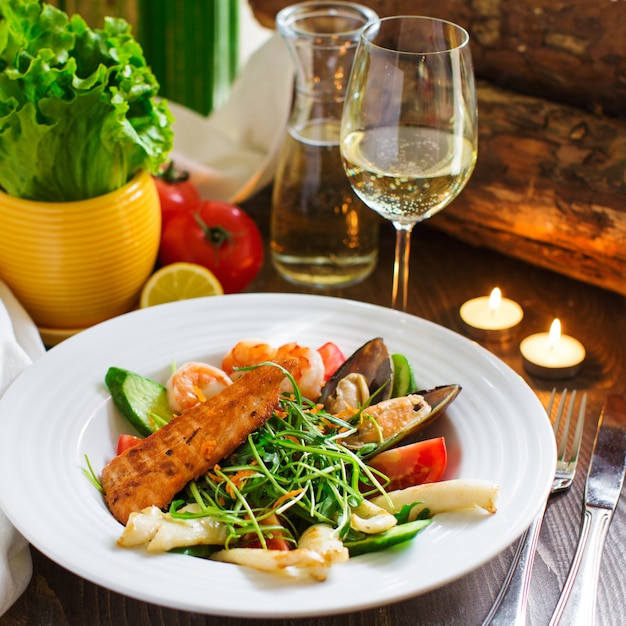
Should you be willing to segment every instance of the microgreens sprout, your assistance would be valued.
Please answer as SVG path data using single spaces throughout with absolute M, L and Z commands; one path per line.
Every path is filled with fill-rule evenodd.
M 169 509 L 172 516 L 186 517 L 190 514 L 178 511 L 185 503 L 196 503 L 203 515 L 209 515 L 228 526 L 228 544 L 243 538 L 255 540 L 264 548 L 267 544 L 267 539 L 276 528 L 275 516 L 280 515 L 289 535 L 286 539 L 296 543 L 300 533 L 311 524 L 326 523 L 337 528 L 339 536 L 345 537 L 349 534 L 351 510 L 373 493 L 386 494 L 383 484 L 387 478 L 366 465 L 359 451 L 350 450 L 343 443 L 344 438 L 354 433 L 360 417 L 359 411 L 348 421 L 331 414 L 320 405 L 303 398 L 296 383 L 288 372 L 281 368 L 292 382 L 294 392 L 282 395 L 278 407 L 266 423 L 248 436 L 247 440 L 227 459 L 199 479 L 190 483 L 181 495 L 184 500 Z
M 88 468 L 83 468 L 82 471 L 85 476 L 89 481 L 99 492 L 104 493 L 103 488 L 99 479 L 93 468 L 87 455 L 84 455 L 85 462 Z
M 154 430 L 158 430 L 167 424 L 172 419 L 171 416 L 165 418 L 156 413 L 152 411 L 149 413 L 149 417 L 152 424 Z
M 302 532 L 313 524 L 324 523 L 332 526 L 353 555 L 373 549 L 371 545 L 384 546 L 407 540 L 424 527 L 425 521 L 408 522 L 411 507 L 404 507 L 396 516 L 403 530 L 392 529 L 372 537 L 351 528 L 351 517 L 355 508 L 374 495 L 381 495 L 387 499 L 390 511 L 394 508 L 385 488 L 390 480 L 383 473 L 367 465 L 364 460 L 378 444 L 365 444 L 353 450 L 344 443 L 356 433 L 363 420 L 371 419 L 376 429 L 378 424 L 364 413 L 372 398 L 362 406 L 338 415 L 331 414 L 321 405 L 304 398 L 293 376 L 279 364 L 266 362 L 259 365 L 271 365 L 280 369 L 290 381 L 294 391 L 282 394 L 270 418 L 256 430 L 227 458 L 197 479 L 189 482 L 170 504 L 169 513 L 172 518 L 186 520 L 209 517 L 226 527 L 225 548 L 250 546 L 268 548 L 270 539 L 278 536 L 296 547 Z M 87 469 L 82 472 L 101 493 L 102 487 L 86 456 Z M 214 548 L 193 547 L 177 550 L 198 556 L 208 556 Z M 167 422 L 157 415 L 150 416 L 156 430 Z M 246 371 L 258 366 L 239 368 Z

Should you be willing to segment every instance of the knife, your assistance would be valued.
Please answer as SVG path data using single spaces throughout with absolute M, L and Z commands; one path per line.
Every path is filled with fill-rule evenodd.
M 550 626 L 559 624 L 589 626 L 595 625 L 595 613 L 599 572 L 604 543 L 621 491 L 626 470 L 626 402 L 620 395 L 611 395 L 606 400 L 599 419 L 584 494 L 584 506 L 578 545 L 560 597 L 551 619 Z

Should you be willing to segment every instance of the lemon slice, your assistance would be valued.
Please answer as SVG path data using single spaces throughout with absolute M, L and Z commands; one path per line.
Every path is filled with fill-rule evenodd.
M 223 289 L 219 281 L 213 273 L 205 267 L 193 263 L 177 262 L 163 267 L 156 271 L 148 280 L 143 287 L 140 300 L 140 307 L 144 308 L 165 303 L 208 296 L 223 295 Z

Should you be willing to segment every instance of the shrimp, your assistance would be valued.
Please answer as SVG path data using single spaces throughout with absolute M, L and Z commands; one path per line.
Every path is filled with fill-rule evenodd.
M 234 381 L 245 372 L 235 370 L 237 368 L 253 366 L 265 361 L 273 361 L 276 355 L 276 348 L 258 339 L 248 339 L 237 342 L 224 357 L 222 361 L 222 368 Z
M 319 398 L 324 381 L 324 377 L 325 369 L 322 357 L 318 351 L 307 347 L 301 346 L 295 342 L 290 342 L 278 348 L 276 354 L 276 358 L 294 357 L 298 359 L 298 364 L 293 373 L 293 376 L 300 389 L 302 395 L 310 400 L 315 401 Z M 289 380 L 283 381 L 282 391 L 291 392 L 293 388 Z
M 188 362 L 177 369 L 170 377 L 166 384 L 168 402 L 172 410 L 178 412 L 192 407 L 216 395 L 232 383 L 232 379 L 222 370 L 214 366 L 200 362 Z

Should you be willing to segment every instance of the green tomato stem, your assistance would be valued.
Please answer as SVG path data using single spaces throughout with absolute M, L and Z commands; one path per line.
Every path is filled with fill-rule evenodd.
M 212 246 L 217 249 L 221 248 L 224 244 L 229 243 L 233 240 L 232 232 L 220 226 L 209 227 L 197 212 L 194 212 L 194 218 L 203 231 L 206 241 Z

